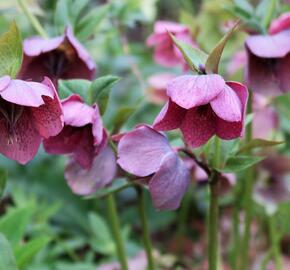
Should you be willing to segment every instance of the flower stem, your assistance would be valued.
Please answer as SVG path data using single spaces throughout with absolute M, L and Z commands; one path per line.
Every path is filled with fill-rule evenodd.
M 121 233 L 120 226 L 118 218 L 116 205 L 115 201 L 114 196 L 113 194 L 109 194 L 106 198 L 107 203 L 107 207 L 108 213 L 110 220 L 111 223 L 113 236 L 115 241 L 117 254 L 121 265 L 121 269 L 124 270 L 128 270 L 127 258 L 126 256 L 125 249 Z
M 155 269 L 153 256 L 152 251 L 152 246 L 150 236 L 149 228 L 147 219 L 146 215 L 145 206 L 145 201 L 144 192 L 143 188 L 139 187 L 136 187 L 136 189 L 138 196 L 138 208 L 140 216 L 143 234 L 143 240 L 146 252 L 147 259 L 148 263 L 148 270 L 153 270 Z
M 25 1 L 26 0 L 17 0 L 18 3 L 23 12 L 26 16 L 30 22 L 31 24 L 37 32 L 38 34 L 44 38 L 48 38 L 48 36 L 47 34 L 37 19 L 30 11 Z

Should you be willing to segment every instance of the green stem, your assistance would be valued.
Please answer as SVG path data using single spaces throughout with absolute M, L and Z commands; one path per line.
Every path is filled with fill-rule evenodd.
M 30 11 L 25 1 L 26 0 L 17 0 L 17 1 L 23 12 L 26 16 L 32 25 L 39 35 L 43 37 L 44 38 L 48 38 L 48 36 L 43 28 L 37 19 Z
M 116 246 L 116 249 L 120 264 L 121 264 L 121 269 L 124 270 L 128 270 L 127 258 L 126 256 L 125 249 L 121 233 L 120 226 L 117 213 L 117 209 L 114 197 L 111 193 L 106 197 L 108 214 L 109 215 L 110 221 L 112 227 L 112 231 L 114 238 Z
M 275 265 L 275 269 L 278 270 L 282 270 L 283 268 L 282 264 L 281 255 L 279 244 L 279 239 L 277 236 L 275 220 L 275 218 L 273 215 L 269 215 L 268 218 L 268 223 L 270 235 L 270 237 L 272 248 L 272 254 L 274 259 Z
M 148 264 L 148 270 L 153 270 L 155 269 L 153 256 L 152 247 L 150 236 L 149 227 L 146 215 L 145 204 L 145 199 L 144 192 L 143 188 L 139 187 L 135 187 L 138 195 L 138 208 L 140 216 L 142 229 L 143 236 L 143 240 L 145 248 Z

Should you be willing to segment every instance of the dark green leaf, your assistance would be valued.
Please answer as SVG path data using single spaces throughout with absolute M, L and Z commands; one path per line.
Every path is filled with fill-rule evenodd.
M 284 143 L 283 141 L 272 141 L 261 139 L 253 139 L 244 145 L 239 149 L 237 153 L 247 152 L 248 151 L 257 148 L 262 148 L 269 147 L 277 145 Z
M 7 171 L 3 168 L 0 167 L 0 200 L 3 195 L 5 190 L 7 179 Z
M 88 103 L 89 99 L 89 90 L 91 85 L 91 81 L 80 79 L 75 79 L 71 80 L 59 80 L 58 84 L 58 88 L 59 96 L 61 99 L 67 98 L 69 96 L 73 94 L 77 94 L 81 96 L 86 103 Z
M 12 251 L 12 249 L 8 241 L 3 234 L 0 233 L 0 270 L 18 270 L 16 263 L 16 261 Z
M 5 75 L 9 75 L 13 78 L 15 78 L 17 74 L 20 69 L 22 61 L 22 40 L 17 26 L 15 22 L 13 22 L 10 26 L 10 27 L 9 31 L 0 36 L 0 77 L 1 77 Z

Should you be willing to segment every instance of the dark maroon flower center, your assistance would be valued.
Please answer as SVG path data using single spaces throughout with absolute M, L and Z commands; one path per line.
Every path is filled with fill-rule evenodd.
M 43 62 L 45 67 L 48 71 L 51 76 L 57 78 L 59 78 L 63 76 L 67 70 L 68 69 L 69 61 L 64 51 L 60 50 L 55 50 L 53 51 L 48 53 L 43 56 L 45 58 Z

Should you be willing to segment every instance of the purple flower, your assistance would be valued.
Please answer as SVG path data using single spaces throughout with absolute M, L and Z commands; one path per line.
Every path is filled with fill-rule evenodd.
M 236 82 L 225 82 L 221 76 L 213 74 L 211 75 L 186 75 L 178 77 L 170 81 L 167 88 L 167 94 L 170 98 L 157 117 L 154 122 L 154 129 L 165 131 L 180 128 L 187 144 L 193 147 L 198 147 L 204 144 L 214 135 L 226 140 L 234 139 L 243 135 L 245 110 L 248 97 L 248 92 L 245 86 Z
M 67 27 L 63 36 L 52 38 L 47 40 L 40 37 L 34 37 L 24 40 L 23 48 L 24 52 L 24 57 L 22 66 L 18 76 L 19 78 L 24 79 L 42 80 L 43 76 L 48 76 L 54 81 L 58 79 L 74 79 L 78 78 L 91 80 L 94 78 L 96 71 L 96 65 L 87 51 L 83 46 L 74 36 L 71 28 Z
M 290 79 L 289 75 L 290 71 L 290 30 L 289 15 L 286 15 L 285 20 L 282 16 L 278 21 L 274 21 L 270 28 L 270 35 L 254 35 L 247 38 L 246 42 L 246 46 L 248 62 L 246 69 L 246 79 L 249 86 L 255 91 L 268 95 L 276 95 L 290 91 Z
M 115 174 L 116 166 L 115 157 L 111 149 L 107 148 L 107 137 L 97 105 L 91 106 L 84 103 L 79 95 L 73 95 L 62 101 L 64 116 L 64 121 L 65 125 L 62 131 L 56 136 L 44 140 L 44 147 L 46 151 L 51 154 L 70 154 L 71 156 L 68 164 L 66 168 L 65 176 L 73 192 L 82 195 L 87 195 L 92 193 L 111 182 Z
M 22 164 L 24 164 L 33 159 L 37 152 L 41 142 L 42 138 L 46 138 L 57 135 L 63 129 L 63 114 L 60 102 L 57 93 L 51 81 L 46 77 L 42 83 L 12 79 L 8 76 L 0 77 L 0 127 L 1 131 L 0 142 L 0 153 L 11 159 L 15 160 Z
M 125 134 L 121 139 L 118 146 L 118 154 L 119 158 L 117 162 L 125 171 L 140 177 L 151 177 L 148 183 L 149 188 L 155 208 L 163 210 L 172 210 L 179 207 L 181 200 L 189 185 L 191 179 L 189 170 L 177 154 L 170 146 L 165 136 L 148 126 L 140 126 L 132 131 Z
M 174 22 L 166 21 L 157 21 L 154 26 L 154 33 L 148 37 L 146 42 L 148 47 L 155 47 L 154 54 L 154 60 L 159 64 L 166 67 L 172 67 L 181 64 L 186 67 L 186 63 L 183 59 L 182 55 L 178 49 L 174 44 L 168 32 L 172 33 L 174 35 L 179 39 L 195 47 L 197 46 L 191 37 L 189 27 Z

